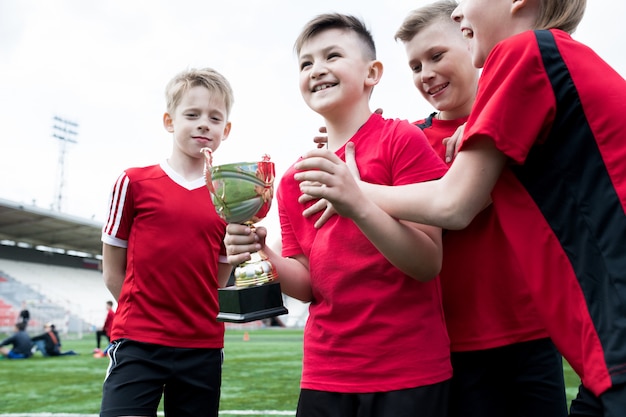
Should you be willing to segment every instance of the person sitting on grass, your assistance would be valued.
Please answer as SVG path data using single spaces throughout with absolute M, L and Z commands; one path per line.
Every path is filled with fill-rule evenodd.
M 76 355 L 75 351 L 71 350 L 64 352 L 61 351 L 61 345 L 60 338 L 54 324 L 50 323 L 46 323 L 44 326 L 45 332 L 31 339 L 37 349 L 41 352 L 43 356 L 53 356 Z
M 23 359 L 28 358 L 32 355 L 31 351 L 32 343 L 30 336 L 25 332 L 26 324 L 22 322 L 15 323 L 15 333 L 11 336 L 7 338 L 0 343 L 0 354 L 10 359 Z M 11 349 L 4 347 L 9 345 L 13 345 Z

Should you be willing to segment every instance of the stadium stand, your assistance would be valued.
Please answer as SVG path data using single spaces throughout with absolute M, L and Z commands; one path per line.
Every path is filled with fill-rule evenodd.
M 102 324 L 105 314 L 104 303 L 112 297 L 105 288 L 99 271 L 101 250 L 100 233 L 102 225 L 97 222 L 6 200 L 0 198 L 0 278 L 0 332 L 11 332 L 21 306 L 24 301 L 31 314 L 30 330 L 39 331 L 45 322 L 52 321 L 60 331 L 82 333 Z
M 106 300 L 113 299 L 103 283 L 100 270 L 101 248 L 100 236 L 102 224 L 94 221 L 7 200 L 0 198 L 0 333 L 11 333 L 21 307 L 21 303 L 26 302 L 31 315 L 30 329 L 40 329 L 45 322 L 52 321 L 61 332 L 81 333 L 93 331 L 103 324 L 106 312 L 104 307 Z M 285 305 L 290 313 L 279 318 L 281 324 L 290 327 L 303 327 L 308 316 L 308 305 L 284 295 Z M 269 324 L 259 322 L 233 325 L 246 328 L 261 327 Z
M 0 284 L 0 296 L 14 306 L 19 306 L 24 299 L 31 313 L 32 321 L 30 327 L 41 327 L 44 322 L 50 321 L 54 322 L 59 330 L 65 332 L 79 332 L 90 331 L 93 327 L 100 326 L 104 321 L 105 315 L 104 302 L 112 297 L 103 283 L 101 273 L 96 270 L 81 269 L 63 266 L 42 264 L 4 259 L 0 259 L 0 270 L 7 281 Z

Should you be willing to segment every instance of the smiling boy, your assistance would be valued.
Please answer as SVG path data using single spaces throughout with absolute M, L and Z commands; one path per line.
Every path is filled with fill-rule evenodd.
M 265 247 L 266 253 L 277 270 L 283 291 L 292 297 L 311 302 L 305 331 L 301 390 L 297 413 L 299 417 L 335 416 L 348 417 L 446 416 L 449 381 L 451 374 L 448 340 L 442 310 L 438 274 L 441 264 L 441 229 L 393 219 L 366 198 L 336 208 L 340 212 L 319 229 L 313 227 L 317 217 L 305 218 L 301 212 L 307 205 L 297 202 L 300 194 L 292 166 L 283 176 L 277 192 L 282 234 L 282 256 Z M 313 19 L 305 26 L 295 45 L 299 66 L 301 95 L 309 107 L 324 118 L 328 133 L 328 148 L 343 158 L 346 143 L 351 140 L 361 151 L 363 175 L 371 181 L 388 185 L 424 181 L 440 177 L 447 169 L 429 146 L 420 130 L 406 121 L 385 119 L 369 110 L 369 99 L 382 74 L 382 64 L 376 58 L 374 42 L 364 24 L 355 17 L 338 14 L 324 14 Z M 254 234 L 246 226 L 228 224 L 226 240 L 230 263 L 235 264 L 248 258 L 249 252 L 264 246 L 267 231 L 259 226 Z M 365 210 L 367 215 L 355 216 L 355 205 Z

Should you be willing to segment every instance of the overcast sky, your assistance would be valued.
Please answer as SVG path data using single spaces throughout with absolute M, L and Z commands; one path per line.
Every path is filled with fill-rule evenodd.
M 295 0 L 229 0 L 223 1 L 175 0 L 0 0 L 0 198 L 48 209 L 58 202 L 60 160 L 64 168 L 61 207 L 65 213 L 103 221 L 110 187 L 124 168 L 158 163 L 170 154 L 172 139 L 162 126 L 164 84 L 176 73 L 188 67 L 214 67 L 231 81 L 235 95 L 231 135 L 215 154 L 215 164 L 257 159 L 267 152 L 273 159 L 279 176 L 301 153 L 313 147 L 312 139 L 321 123 L 321 118 L 306 107 L 300 96 L 297 83 L 298 69 L 292 46 L 303 25 L 316 14 L 333 11 L 349 13 L 363 18 L 375 37 L 379 58 L 385 66 L 384 75 L 371 100 L 371 108 L 382 107 L 386 116 L 415 120 L 433 111 L 414 89 L 402 46 L 393 40 L 393 34 L 409 11 L 431 1 L 427 0 L 365 0 L 300 2 Z M 626 13 L 626 3 L 619 0 L 589 0 L 586 16 L 574 37 L 591 46 L 621 74 L 626 76 L 626 26 L 622 20 Z M 75 142 L 67 145 L 62 159 L 59 140 L 54 138 L 53 120 L 55 116 L 77 123 Z

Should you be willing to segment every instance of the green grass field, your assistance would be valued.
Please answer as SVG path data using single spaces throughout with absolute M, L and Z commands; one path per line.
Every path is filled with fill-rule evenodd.
M 298 396 L 302 354 L 302 330 L 272 328 L 248 330 L 249 340 L 244 340 L 244 331 L 228 329 L 226 333 L 221 406 L 220 416 L 242 415 L 253 416 L 282 415 L 294 415 Z M 102 382 L 108 362 L 106 358 L 93 358 L 91 352 L 94 347 L 94 335 L 88 335 L 80 340 L 63 339 L 63 350 L 76 350 L 81 355 L 50 358 L 44 358 L 38 353 L 29 360 L 15 360 L 0 359 L 0 414 L 19 414 L 23 415 L 45 413 L 82 414 L 97 415 L 99 408 Z M 569 401 L 575 395 L 579 380 L 567 364 L 564 369 Z

